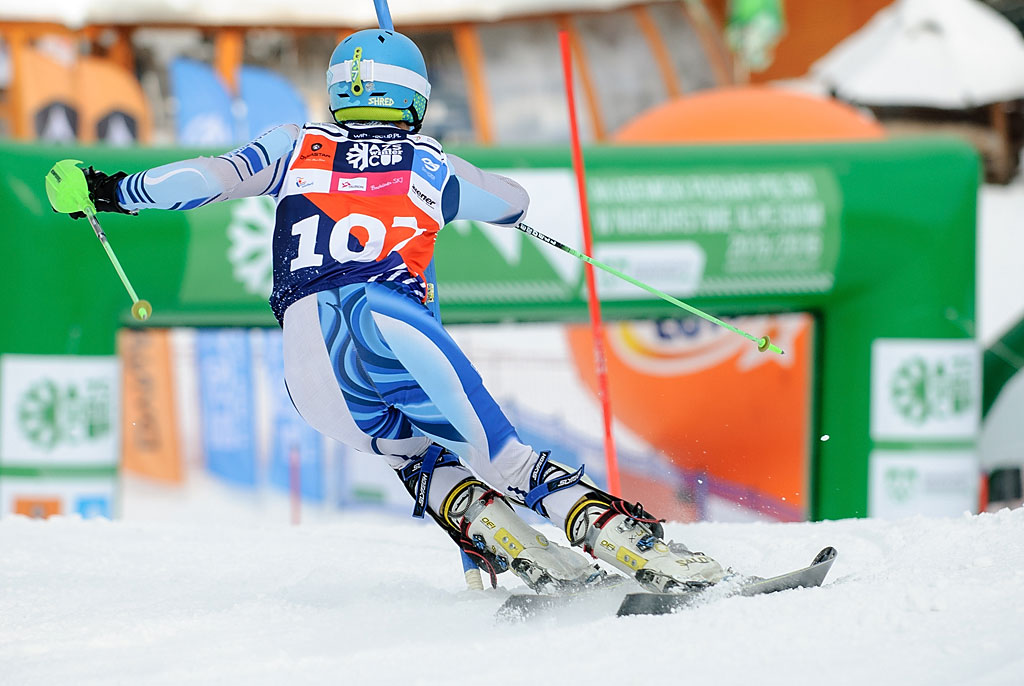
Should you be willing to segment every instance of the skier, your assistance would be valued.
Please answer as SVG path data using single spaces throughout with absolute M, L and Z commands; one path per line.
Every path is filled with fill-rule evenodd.
M 609 581 L 607 573 L 579 552 L 550 542 L 517 515 L 512 504 L 531 508 L 563 529 L 570 544 L 622 571 L 654 591 L 714 583 L 725 575 L 717 561 L 665 540 L 659 519 L 597 487 L 578 470 L 568 468 L 522 442 L 471 364 L 427 306 L 434 295 L 423 274 L 432 257 L 437 231 L 456 218 L 513 226 L 525 215 L 530 201 L 525 190 L 511 179 L 483 171 L 442 149 L 437 141 L 419 133 L 431 91 L 424 62 L 418 47 L 405 35 L 375 28 L 350 35 L 333 52 L 326 78 L 333 122 L 277 126 L 245 146 L 219 157 L 186 160 L 127 175 L 85 170 L 95 209 L 133 214 L 148 208 L 183 210 L 247 196 L 270 195 L 277 201 L 273 249 L 273 291 L 269 303 L 282 326 L 286 383 L 297 412 L 316 430 L 357 450 L 382 456 L 400 477 L 415 500 L 414 515 L 428 514 L 492 577 L 509 568 L 537 592 L 564 592 Z

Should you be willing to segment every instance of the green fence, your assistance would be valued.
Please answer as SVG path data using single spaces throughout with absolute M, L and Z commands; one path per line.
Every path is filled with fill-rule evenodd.
M 980 366 L 974 345 L 975 223 L 979 160 L 970 147 L 946 139 L 824 145 L 595 148 L 586 151 L 596 257 L 717 315 L 808 310 L 818 316 L 815 406 L 813 517 L 865 516 L 886 488 L 897 502 L 927 477 L 928 461 L 971 460 L 980 406 Z M 3 211 L 0 248 L 7 259 L 0 281 L 7 297 L 0 352 L 17 367 L 25 355 L 110 356 L 117 327 L 131 325 L 127 296 L 88 226 L 51 213 L 43 191 L 42 177 L 56 158 L 79 157 L 101 169 L 134 171 L 196 154 L 192 151 L 43 148 L 8 144 L 0 147 L 0 207 Z M 255 197 L 184 213 L 149 211 L 138 217 L 102 215 L 107 234 L 140 296 L 151 301 L 156 311 L 149 325 L 275 325 L 265 301 L 270 285 L 271 200 Z M 586 319 L 581 263 L 513 230 L 458 221 L 439 236 L 436 258 L 443 315 L 446 323 Z M 579 247 L 579 226 L 568 149 L 461 149 L 456 152 L 484 168 L 513 172 L 532 194 L 531 226 Z M 599 284 L 607 318 L 674 317 L 674 307 L 602 275 Z M 26 391 L 1 379 L 6 410 L 0 426 L 0 482 L 27 466 L 19 453 L 19 405 Z M 968 487 L 963 469 L 953 478 L 960 492 Z M 68 469 L 95 469 L 96 464 L 73 460 Z

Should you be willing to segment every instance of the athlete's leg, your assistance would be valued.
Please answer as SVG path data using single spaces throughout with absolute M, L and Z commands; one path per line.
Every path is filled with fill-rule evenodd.
M 382 401 L 355 361 L 349 335 L 340 318 L 331 318 L 332 310 L 322 319 L 316 295 L 310 295 L 292 304 L 285 313 L 283 332 L 283 353 L 286 383 L 293 402 L 305 421 L 318 431 L 357 450 L 388 456 L 416 455 L 424 452 L 430 443 L 429 439 L 416 433 L 402 415 Z M 362 295 L 361 285 L 346 289 L 349 293 Z M 325 342 L 324 330 L 330 332 L 333 351 Z
M 683 546 L 664 542 L 660 522 L 642 509 L 607 493 L 582 478 L 582 469 L 574 472 L 523 444 L 468 360 L 448 334 L 420 303 L 393 285 L 368 283 L 366 303 L 374 328 L 362 324 L 361 329 L 380 333 L 381 350 L 389 351 L 389 363 L 369 374 L 379 389 L 387 384 L 377 382 L 377 371 L 390 374 L 392 358 L 415 382 L 416 390 L 412 397 L 401 383 L 384 398 L 400 408 L 419 429 L 466 459 L 472 469 L 493 485 L 506 490 L 565 530 L 569 541 L 632 575 L 652 589 L 663 590 L 682 584 L 716 582 L 724 575 L 721 566 L 709 557 L 691 552 Z M 445 436 L 434 427 L 450 427 L 456 431 Z M 441 415 L 448 423 L 436 421 Z
M 379 350 L 379 342 L 368 341 L 361 332 L 350 325 L 351 313 L 361 311 L 359 303 L 366 300 L 363 285 L 357 284 L 323 294 L 307 296 L 291 305 L 284 316 L 283 351 L 286 383 L 293 403 L 304 420 L 316 430 L 358 451 L 381 455 L 409 486 L 433 443 L 432 440 L 416 429 L 401 411 L 383 399 L 380 392 L 365 371 L 367 367 L 378 369 L 388 366 L 387 360 L 374 354 L 372 350 Z M 460 483 L 475 477 L 457 460 L 444 460 L 443 469 L 436 469 L 431 479 L 437 487 L 431 490 L 434 502 L 425 503 L 434 512 L 443 512 L 443 498 Z
M 365 305 L 352 313 L 364 335 L 355 338 L 362 358 L 373 356 L 375 365 L 365 367 L 368 374 L 386 402 L 399 409 L 417 429 L 464 459 L 475 473 L 505 494 L 526 502 L 537 481 L 535 469 L 543 458 L 519 439 L 514 428 L 483 384 L 481 377 L 449 334 L 421 303 L 401 287 L 386 283 L 367 284 Z M 553 509 L 564 517 L 581 494 L 560 499 L 565 501 Z M 548 508 L 560 498 L 547 497 Z
M 421 433 L 422 428 L 460 448 L 468 448 L 454 429 L 382 342 L 365 303 L 363 286 L 351 286 L 299 300 L 286 311 L 284 337 L 286 377 L 295 407 L 314 428 L 361 451 L 382 454 L 406 485 L 417 502 L 415 513 L 429 514 L 456 543 L 494 577 L 509 568 L 538 591 L 600 582 L 607 576 L 576 553 L 553 544 L 522 521 L 503 497 L 479 480 L 452 454 Z

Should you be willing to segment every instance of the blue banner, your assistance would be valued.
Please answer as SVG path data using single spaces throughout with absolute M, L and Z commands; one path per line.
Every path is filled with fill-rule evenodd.
M 301 125 L 309 120 L 307 108 L 302 98 L 293 86 L 281 76 L 264 68 L 243 65 L 240 72 L 240 97 L 245 106 L 244 139 L 250 141 L 273 127 L 283 124 L 294 124 Z
M 303 499 L 321 503 L 324 499 L 324 438 L 305 422 L 293 406 L 285 384 L 281 334 L 280 329 L 267 329 L 253 333 L 263 337 L 264 365 L 268 386 L 272 432 L 269 468 L 269 482 L 285 490 L 292 490 L 292 458 L 299 460 L 299 471 L 300 491 Z
M 196 343 L 201 419 L 201 437 L 208 470 L 219 477 L 236 484 L 253 487 L 257 485 L 257 450 L 252 361 L 248 331 L 243 329 L 200 329 L 197 334 Z
M 177 58 L 171 62 L 169 72 L 173 96 L 177 104 L 176 113 L 176 139 L 179 144 L 200 147 L 230 147 L 241 141 L 233 113 L 231 97 L 211 66 L 202 62 L 184 58 Z

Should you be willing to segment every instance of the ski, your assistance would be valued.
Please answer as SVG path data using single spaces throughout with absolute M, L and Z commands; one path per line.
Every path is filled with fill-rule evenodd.
M 621 583 L 606 583 L 596 588 L 561 595 L 516 593 L 509 596 L 497 610 L 496 618 L 506 621 L 521 621 L 556 610 L 579 608 L 579 613 L 593 614 L 605 616 L 613 611 L 619 616 L 646 614 L 666 614 L 702 601 L 739 595 L 750 596 L 803 587 L 816 587 L 822 584 L 837 554 L 836 548 L 826 547 L 816 556 L 809 566 L 771 578 L 747 577 L 741 582 L 729 582 L 701 589 L 675 593 L 632 592 L 622 596 L 625 577 L 611 577 L 621 579 Z
M 629 593 L 623 600 L 618 609 L 617 616 L 626 616 L 646 614 L 655 615 L 670 613 L 708 599 L 739 595 L 744 596 L 751 596 L 805 587 L 816 587 L 822 584 L 837 556 L 837 550 L 832 547 L 825 547 L 807 567 L 769 578 L 751 577 L 723 594 L 708 595 L 717 590 L 725 590 L 715 586 L 681 593 Z
M 587 611 L 597 610 L 604 616 L 615 610 L 622 601 L 624 589 L 628 580 L 625 576 L 608 576 L 604 582 L 593 587 L 561 594 L 512 593 L 496 611 L 496 617 L 500 620 L 512 622 L 522 621 L 554 609 L 574 606 L 585 607 Z

